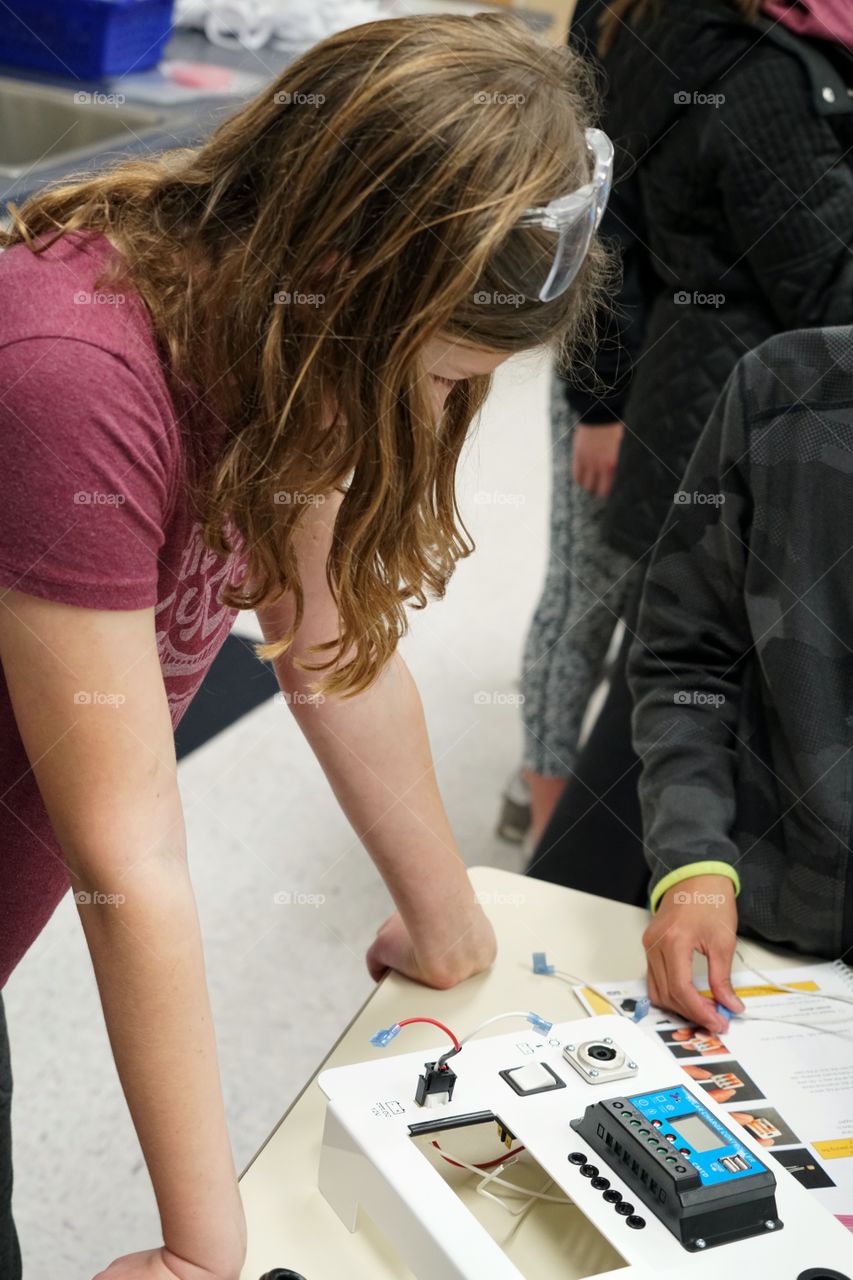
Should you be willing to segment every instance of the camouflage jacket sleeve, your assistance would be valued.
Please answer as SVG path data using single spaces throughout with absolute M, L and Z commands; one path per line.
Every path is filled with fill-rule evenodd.
M 742 857 L 731 836 L 735 815 L 735 776 L 741 681 L 752 647 L 744 599 L 744 581 L 750 517 L 743 361 L 732 374 L 706 425 L 663 530 L 647 578 L 636 639 L 630 659 L 629 678 L 634 699 L 634 745 L 643 765 L 640 786 L 646 855 L 652 872 L 652 889 L 673 872 L 692 863 L 714 861 L 734 866 Z

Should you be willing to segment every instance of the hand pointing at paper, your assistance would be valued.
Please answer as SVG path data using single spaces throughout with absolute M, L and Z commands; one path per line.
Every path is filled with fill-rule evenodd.
M 663 897 L 655 915 L 645 932 L 643 941 L 647 956 L 649 997 L 656 1006 L 676 1012 L 713 1033 L 725 1032 L 729 1022 L 715 1008 L 714 1000 L 735 1013 L 741 1013 L 744 1007 L 731 986 L 731 967 L 737 940 L 737 912 L 733 884 L 726 876 L 694 876 L 669 890 Z M 708 977 L 714 1001 L 702 996 L 693 984 L 693 955 L 697 952 L 707 957 Z

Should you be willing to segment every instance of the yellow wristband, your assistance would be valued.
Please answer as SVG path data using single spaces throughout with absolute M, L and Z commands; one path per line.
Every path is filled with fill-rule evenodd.
M 676 869 L 665 876 L 656 884 L 651 894 L 650 904 L 651 912 L 655 912 L 663 895 L 671 888 L 686 879 L 702 875 L 722 875 L 728 877 L 734 885 L 735 895 L 739 895 L 741 886 L 738 874 L 734 867 L 727 863 L 719 861 L 699 861 Z

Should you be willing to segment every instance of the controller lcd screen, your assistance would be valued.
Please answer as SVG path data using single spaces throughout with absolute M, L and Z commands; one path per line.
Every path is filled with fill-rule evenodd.
M 706 1152 L 726 1145 L 723 1139 L 697 1114 L 693 1113 L 673 1121 L 673 1126 L 696 1152 Z

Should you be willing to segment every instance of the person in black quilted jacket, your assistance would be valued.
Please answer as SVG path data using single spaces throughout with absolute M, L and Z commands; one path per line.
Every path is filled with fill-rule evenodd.
M 581 419 L 594 410 L 615 366 L 632 368 L 606 402 L 626 427 L 604 521 L 605 536 L 615 549 L 630 556 L 635 568 L 625 613 L 626 633 L 606 702 L 527 871 L 532 875 L 639 905 L 648 903 L 649 869 L 644 855 L 637 785 L 640 765 L 631 745 L 631 699 L 625 675 L 645 571 L 667 514 L 679 499 L 683 472 L 706 420 L 735 364 L 747 352 L 781 331 L 850 323 L 853 308 L 853 5 L 831 0 L 611 0 L 583 18 L 588 40 L 594 39 L 606 91 L 603 125 L 617 146 L 616 180 L 603 230 L 617 238 L 623 255 L 624 283 L 608 342 L 584 382 L 575 377 L 570 395 Z

